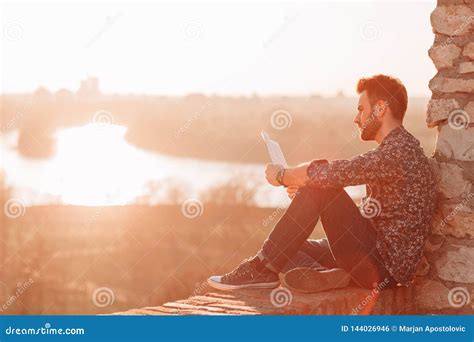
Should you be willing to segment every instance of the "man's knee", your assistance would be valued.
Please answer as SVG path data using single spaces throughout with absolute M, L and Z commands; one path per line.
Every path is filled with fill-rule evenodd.
M 309 186 L 301 186 L 303 187 L 299 187 L 297 193 L 296 191 L 296 196 L 302 197 L 313 196 L 314 190 L 315 189 Z
M 345 189 L 341 188 L 322 188 L 306 185 L 305 186 L 299 187 L 298 191 L 295 196 L 318 198 L 318 199 L 325 198 L 331 198 L 338 195 L 339 194 Z

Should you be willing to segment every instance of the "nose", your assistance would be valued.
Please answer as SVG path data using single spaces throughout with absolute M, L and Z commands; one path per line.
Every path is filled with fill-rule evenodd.
M 360 122 L 360 114 L 358 114 L 354 117 L 353 121 L 354 123 L 359 124 Z

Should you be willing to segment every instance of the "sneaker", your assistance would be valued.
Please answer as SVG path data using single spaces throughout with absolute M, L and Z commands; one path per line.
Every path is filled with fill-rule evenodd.
M 347 287 L 350 281 L 350 275 L 344 270 L 340 268 L 334 268 L 330 269 L 324 268 L 311 268 L 301 267 L 299 268 L 295 268 L 280 276 L 282 286 L 286 287 L 290 290 L 306 293 L 312 293 L 321 292 L 333 289 Z
M 250 259 L 246 259 L 234 270 L 222 276 L 212 276 L 206 282 L 212 287 L 219 290 L 233 290 L 251 288 L 276 288 L 280 283 L 278 274 L 270 270 L 261 264 L 260 260 L 256 257 Z

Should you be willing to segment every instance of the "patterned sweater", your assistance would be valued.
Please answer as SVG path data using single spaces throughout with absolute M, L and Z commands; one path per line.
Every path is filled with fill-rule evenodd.
M 423 247 L 425 241 L 431 231 L 431 223 L 435 207 L 436 195 L 436 183 L 426 156 L 423 151 L 418 140 L 403 127 L 398 127 L 390 132 L 382 141 L 378 147 L 363 154 L 348 160 L 335 160 L 331 162 L 315 160 L 310 164 L 307 171 L 309 178 L 306 185 L 318 187 L 341 187 L 365 184 L 367 194 L 362 200 L 359 206 L 362 215 L 370 219 L 377 232 L 377 238 L 376 247 L 383 259 L 385 266 L 395 280 L 406 286 L 410 285 L 415 276 L 418 263 L 422 255 Z

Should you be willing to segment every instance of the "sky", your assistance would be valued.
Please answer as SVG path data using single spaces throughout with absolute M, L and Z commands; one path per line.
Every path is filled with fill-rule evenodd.
M 265 1 L 233 3 L 229 2 L 187 3 L 183 2 L 133 3 L 95 2 L 73 3 L 2 3 L 2 93 L 34 91 L 40 84 L 53 91 L 63 88 L 77 90 L 80 80 L 92 76 L 99 78 L 103 93 L 174 95 L 195 93 L 231 95 L 299 95 L 318 94 L 329 96 L 341 91 L 350 96 L 355 95 L 355 85 L 358 78 L 380 73 L 396 76 L 404 82 L 410 96 L 431 96 L 427 82 L 437 73 L 427 53 L 434 40 L 429 17 L 436 5 L 434 0 L 419 2 L 404 1 L 350 2 L 306 2 L 286 3 Z

